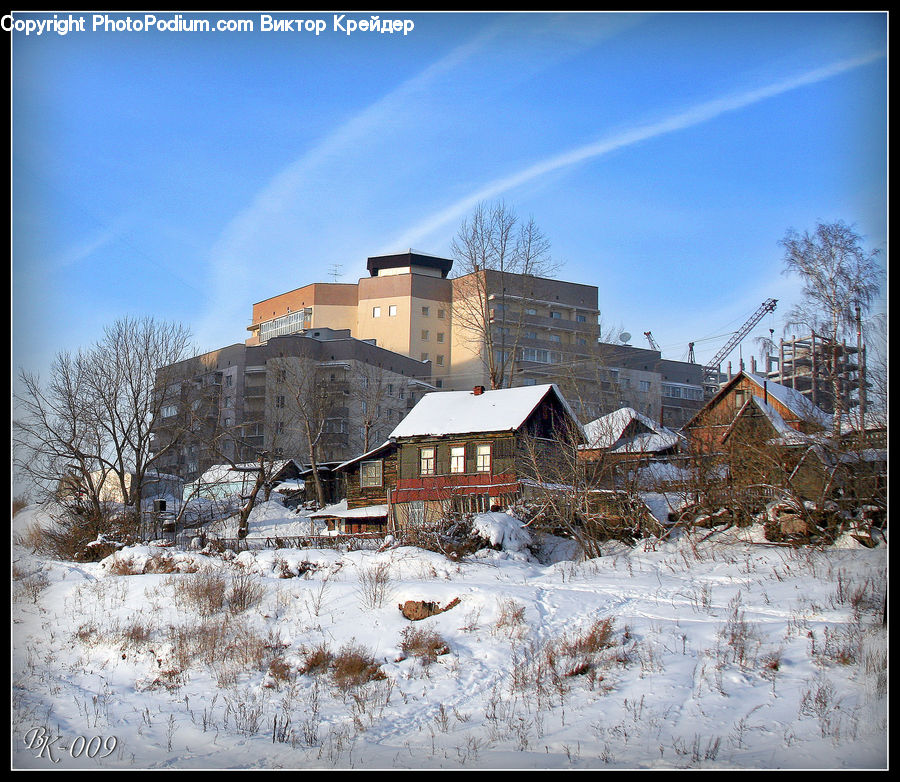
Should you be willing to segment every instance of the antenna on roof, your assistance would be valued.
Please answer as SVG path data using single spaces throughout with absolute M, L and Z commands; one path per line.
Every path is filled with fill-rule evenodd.
M 329 270 L 329 273 L 332 277 L 333 282 L 337 282 L 338 277 L 341 276 L 342 265 L 338 264 L 332 264 Z
M 632 335 L 626 331 L 619 334 L 619 340 L 622 344 L 626 344 L 632 337 Z

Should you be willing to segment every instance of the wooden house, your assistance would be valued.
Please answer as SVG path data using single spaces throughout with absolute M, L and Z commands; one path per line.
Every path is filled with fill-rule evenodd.
M 741 371 L 725 384 L 683 428 L 692 452 L 699 455 L 722 452 L 724 441 L 733 429 L 736 420 L 750 400 L 756 396 L 768 409 L 773 410 L 777 417 L 765 416 L 770 423 L 774 422 L 802 435 L 810 435 L 827 431 L 831 423 L 831 416 L 814 405 L 800 392 L 753 374 Z M 787 436 L 787 432 L 780 432 L 779 436 Z
M 392 488 L 396 486 L 397 468 L 397 445 L 389 440 L 380 446 L 335 467 L 334 473 L 338 480 L 339 492 L 344 496 L 341 501 L 313 514 L 314 518 L 324 519 L 328 524 L 330 530 L 345 533 L 383 532 L 387 529 L 389 512 L 389 499 Z
M 651 462 L 664 462 L 676 456 L 681 451 L 682 439 L 679 434 L 631 408 L 624 407 L 590 422 L 583 427 L 588 441 L 579 448 L 579 457 L 588 476 L 594 484 L 611 488 L 629 481 L 635 470 L 639 470 Z
M 479 512 L 507 507 L 521 494 L 530 456 L 538 449 L 549 459 L 574 432 L 583 440 L 583 430 L 555 383 L 493 390 L 476 387 L 471 391 L 438 392 L 425 395 L 390 435 L 397 447 L 396 484 L 387 495 L 392 521 L 398 528 L 426 524 L 444 517 L 448 511 Z

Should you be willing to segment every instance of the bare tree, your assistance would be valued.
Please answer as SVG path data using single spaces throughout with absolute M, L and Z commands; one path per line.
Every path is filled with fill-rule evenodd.
M 325 492 L 319 472 L 319 466 L 328 448 L 348 433 L 340 430 L 347 428 L 346 406 L 349 395 L 349 386 L 346 379 L 330 380 L 330 371 L 308 356 L 274 358 L 269 361 L 270 370 L 275 374 L 268 403 L 274 408 L 275 421 L 294 434 L 295 451 L 307 454 L 318 503 L 321 507 L 326 504 Z
M 479 354 L 492 389 L 510 386 L 522 334 L 528 303 L 534 300 L 534 278 L 550 276 L 556 269 L 550 255 L 550 243 L 532 219 L 522 223 L 504 202 L 491 205 L 479 204 L 463 222 L 451 244 L 451 252 L 456 263 L 457 277 L 454 283 L 453 319 L 455 332 L 466 333 L 469 348 Z
M 13 423 L 13 467 L 31 481 L 39 496 L 64 500 L 72 499 L 76 505 L 83 505 L 99 518 L 101 511 L 101 491 L 106 472 L 102 469 L 108 452 L 107 446 L 85 401 L 90 388 L 89 363 L 83 354 L 59 353 L 50 367 L 49 379 L 45 385 L 37 374 L 21 371 L 19 376 L 21 391 L 14 396 L 15 417 Z
M 784 249 L 785 274 L 797 274 L 802 281 L 804 300 L 790 311 L 788 323 L 805 326 L 815 333 L 820 333 L 829 341 L 831 356 L 826 369 L 834 403 L 833 436 L 839 436 L 844 406 L 839 367 L 841 339 L 856 328 L 861 313 L 865 314 L 878 291 L 881 278 L 876 261 L 878 250 L 865 250 L 861 237 L 843 222 L 817 224 L 813 232 L 798 233 L 791 228 L 780 242 Z
M 389 403 L 392 398 L 393 382 L 389 382 L 389 377 L 382 367 L 357 361 L 351 377 L 348 393 L 355 407 L 354 418 L 359 427 L 361 452 L 366 453 L 381 442 L 374 442 L 375 436 L 382 427 L 386 417 L 392 413 L 394 408 Z
M 601 543 L 611 539 L 632 539 L 661 531 L 641 498 L 640 460 L 636 458 L 621 459 L 603 449 L 593 449 L 580 430 L 573 426 L 557 428 L 552 437 L 527 436 L 522 442 L 521 455 L 523 474 L 529 477 L 533 499 L 531 526 L 575 540 L 588 558 L 601 556 Z M 614 440 L 619 436 L 611 431 L 604 433 L 595 430 L 591 435 L 605 441 Z
M 119 320 L 104 330 L 104 336 L 91 352 L 91 404 L 96 416 L 96 424 L 104 431 L 112 450 L 110 468 L 118 478 L 125 504 L 140 512 L 145 481 L 148 473 L 166 452 L 154 445 L 154 427 L 162 415 L 166 397 L 160 393 L 160 383 L 164 386 L 178 379 L 176 367 L 187 355 L 190 347 L 190 332 L 180 324 L 157 321 L 150 316 L 139 319 L 126 318 Z
M 117 480 L 125 504 L 139 513 L 145 480 L 162 454 L 153 451 L 153 427 L 161 417 L 166 395 L 159 393 L 160 379 L 156 371 L 184 359 L 188 349 L 189 334 L 184 327 L 147 318 L 137 320 L 128 318 L 117 321 L 105 329 L 103 338 L 91 348 L 72 354 L 60 353 L 52 364 L 49 382 L 43 386 L 36 375 L 20 372 L 21 392 L 15 397 L 18 414 L 15 424 L 16 461 L 26 473 L 45 486 L 65 476 L 76 483 L 97 511 L 104 481 Z

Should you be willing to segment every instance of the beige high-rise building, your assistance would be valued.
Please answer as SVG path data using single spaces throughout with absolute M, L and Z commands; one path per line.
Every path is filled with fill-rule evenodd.
M 460 390 L 479 385 L 491 386 L 485 356 L 486 328 L 490 328 L 494 351 L 506 351 L 516 366 L 506 374 L 510 386 L 557 382 L 564 387 L 582 380 L 588 384 L 598 337 L 598 290 L 596 286 L 489 271 L 449 279 L 453 260 L 411 250 L 395 254 L 368 258 L 368 275 L 354 284 L 316 283 L 255 303 L 248 344 L 263 344 L 272 336 L 308 331 L 323 327 L 348 329 L 356 339 L 373 341 L 379 346 L 420 361 L 430 361 L 433 385 L 448 390 Z M 473 289 L 484 290 L 486 321 L 479 330 L 470 317 L 462 317 L 464 299 L 472 293 L 475 274 L 483 281 Z
M 248 345 L 263 344 L 273 336 L 310 331 L 320 328 L 349 329 L 354 338 L 373 342 L 379 346 L 420 361 L 430 361 L 433 378 L 441 388 L 450 373 L 452 282 L 446 278 L 452 266 L 451 260 L 409 250 L 404 253 L 368 258 L 369 276 L 355 284 L 333 283 L 314 283 L 253 304 L 253 320 L 248 329 L 252 335 L 247 341 Z

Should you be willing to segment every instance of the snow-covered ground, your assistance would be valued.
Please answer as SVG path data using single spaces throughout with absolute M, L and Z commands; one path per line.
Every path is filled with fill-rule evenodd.
M 886 578 L 886 545 L 866 549 L 848 537 L 829 549 L 765 546 L 759 529 L 699 531 L 632 547 L 610 543 L 600 558 L 579 562 L 530 553 L 524 531 L 505 514 L 490 514 L 475 525 L 496 546 L 457 561 L 409 546 L 370 551 L 272 549 L 221 555 L 144 546 L 126 548 L 101 563 L 83 564 L 42 559 L 17 545 L 13 551 L 13 768 L 690 768 L 885 768 L 887 764 L 887 639 L 881 620 Z M 316 662 L 353 659 L 370 657 L 369 681 L 359 684 Z M 397 608 L 410 599 L 451 608 L 421 621 L 409 621 Z M 267 530 L 280 528 L 276 509 L 266 508 L 255 519 Z M 40 510 L 29 508 L 15 516 L 14 529 L 42 518 Z M 285 514 L 281 524 L 297 524 L 297 516 Z

